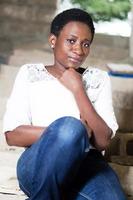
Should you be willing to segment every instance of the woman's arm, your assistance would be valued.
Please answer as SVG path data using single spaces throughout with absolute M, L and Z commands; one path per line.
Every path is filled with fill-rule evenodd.
M 81 117 L 85 120 L 86 124 L 90 127 L 92 131 L 91 135 L 93 143 L 94 146 L 99 150 L 104 150 L 109 144 L 111 137 L 111 130 L 100 116 L 98 115 L 87 96 L 85 91 L 80 89 L 76 91 L 78 92 L 73 93 L 77 104 L 80 111 Z
M 22 125 L 18 127 L 11 131 L 7 131 L 5 134 L 6 140 L 8 145 L 12 146 L 27 147 L 31 145 L 37 141 L 40 137 L 46 128 L 44 127 L 35 126 L 29 125 Z
M 112 132 L 105 122 L 98 114 L 95 110 L 88 97 L 84 88 L 81 76 L 73 69 L 70 69 L 65 71 L 60 79 L 61 83 L 65 86 L 72 92 L 74 96 L 80 112 L 81 118 L 85 121 L 88 126 L 92 131 L 92 136 L 93 144 L 97 149 L 101 151 L 107 147 L 110 141 Z
M 45 127 L 32 126 L 31 123 L 31 116 L 29 102 L 29 81 L 28 77 L 29 77 L 28 65 L 23 65 L 20 69 L 16 77 L 10 98 L 8 100 L 6 110 L 3 121 L 3 131 L 5 135 L 8 145 L 24 147 L 28 147 L 34 143 L 38 140 L 45 129 Z M 8 131 L 8 130 L 12 130 L 13 131 Z

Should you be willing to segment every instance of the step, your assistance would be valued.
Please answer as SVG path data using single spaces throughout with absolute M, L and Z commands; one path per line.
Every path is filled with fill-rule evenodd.
M 15 77 L 13 78 L 14 77 L 9 77 L 3 78 L 4 77 L 0 78 L 0 97 L 3 98 L 8 98 L 10 94 L 13 87 L 13 83 L 14 83 Z
M 27 63 L 43 63 L 47 65 L 52 64 L 50 63 L 54 61 L 52 53 L 51 55 L 51 50 L 49 46 L 41 43 L 39 42 L 32 42 L 32 43 L 27 45 L 23 45 L 19 50 L 19 48 L 14 50 L 14 54 L 11 55 L 9 59 L 9 64 L 12 65 L 20 67 L 21 66 Z
M 11 65 L 1 64 L 0 65 L 0 78 L 3 77 L 4 79 L 4 76 L 14 77 L 14 74 L 15 76 L 18 71 L 19 67 Z
M 6 97 L 1 97 L 0 95 L 0 120 L 2 120 L 6 109 L 7 99 Z
M 26 198 L 22 195 L 15 195 L 8 193 L 6 194 L 1 192 L 0 195 L 0 199 L 3 200 L 23 200 Z
M 46 6 L 46 0 L 41 2 L 43 2 L 43 6 L 42 4 L 33 5 L 35 6 L 28 4 L 30 5 L 26 5 L 26 1 L 23 5 L 21 2 L 21 5 L 17 4 L 0 4 L 0 17 L 3 18 L 3 22 L 5 20 L 7 20 L 7 23 L 10 23 L 11 18 L 12 20 L 20 22 L 20 21 L 17 20 L 25 21 L 26 24 L 30 24 L 33 21 L 38 22 L 42 22 L 44 24 L 46 22 L 50 22 L 54 13 L 54 6 L 53 8 L 50 4 Z
M 0 65 L 0 97 L 4 97 L 5 98 L 9 96 L 12 88 L 13 86 L 14 81 L 17 73 L 19 69 L 20 68 L 16 67 L 5 65 Z
M 0 199 L 5 199 L 2 197 L 9 197 L 10 200 L 10 194 L 13 197 L 17 196 L 16 197 L 18 198 L 12 198 L 13 200 L 16 199 L 21 199 L 18 197 L 24 195 L 23 194 L 20 190 L 18 184 L 17 178 L 16 171 L 17 160 L 19 159 L 21 152 L 20 153 L 16 152 L 6 151 L 0 151 L 0 164 L 1 162 L 0 169 L 0 178 L 1 176 L 0 183 Z M 24 196 L 23 197 L 23 199 L 25 199 Z
M 3 122 L 4 121 L 0 120 L 0 151 L 3 150 L 7 150 L 8 148 L 8 146 L 5 139 L 4 133 L 2 133 Z
M 117 174 L 119 178 L 123 188 L 124 188 L 124 190 L 126 193 L 126 195 L 133 198 L 133 177 L 132 179 L 133 175 L 133 166 L 130 166 L 122 165 L 114 163 L 110 163 L 111 167 L 114 169 Z

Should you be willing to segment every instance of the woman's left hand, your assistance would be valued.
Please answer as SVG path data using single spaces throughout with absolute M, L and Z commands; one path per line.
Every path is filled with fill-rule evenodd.
M 84 90 L 83 82 L 82 81 L 82 77 L 79 73 L 74 70 L 76 69 L 70 68 L 66 70 L 65 71 L 59 79 L 60 82 L 68 89 L 73 93 L 75 93 L 82 89 Z

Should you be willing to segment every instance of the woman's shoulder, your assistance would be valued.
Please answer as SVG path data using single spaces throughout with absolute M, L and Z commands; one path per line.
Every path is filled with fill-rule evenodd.
M 44 79 L 46 80 L 50 78 L 48 73 L 47 72 L 47 71 L 43 63 L 27 63 L 29 64 L 25 64 L 20 67 L 20 71 L 18 71 L 22 74 L 24 75 L 22 76 L 27 76 L 27 80 L 30 82 L 34 82 L 44 80 Z
M 83 76 L 90 75 L 93 77 L 97 76 L 101 77 L 99 76 L 107 76 L 107 72 L 106 71 L 101 69 L 97 67 L 87 67 L 84 72 L 83 75 Z
M 42 63 L 29 63 L 22 65 L 19 70 L 19 73 L 25 73 L 25 74 L 32 71 L 33 72 L 35 72 L 42 71 L 44 67 Z
M 96 67 L 90 67 L 86 68 L 86 69 L 83 74 L 83 80 L 85 84 L 88 87 L 86 88 L 96 89 L 100 88 L 106 81 L 107 80 L 109 76 L 107 72 L 104 70 L 100 69 Z

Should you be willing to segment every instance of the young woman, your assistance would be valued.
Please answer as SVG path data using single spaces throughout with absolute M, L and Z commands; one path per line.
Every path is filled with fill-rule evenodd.
M 4 130 L 8 144 L 17 146 L 26 147 L 26 149 L 18 161 L 17 170 L 18 179 L 20 187 L 28 197 L 29 200 L 58 200 L 62 199 L 73 200 L 126 200 L 116 174 L 104 160 L 101 151 L 106 148 L 117 129 L 117 125 L 112 106 L 110 82 L 109 78 L 106 72 L 96 68 L 87 68 L 82 76 L 78 71 L 89 54 L 94 35 L 94 28 L 92 20 L 89 14 L 82 10 L 78 9 L 69 9 L 57 15 L 52 22 L 49 40 L 54 56 L 54 63 L 49 66 L 42 64 L 27 64 L 21 67 L 15 81 L 12 93 L 9 99 L 4 119 Z

